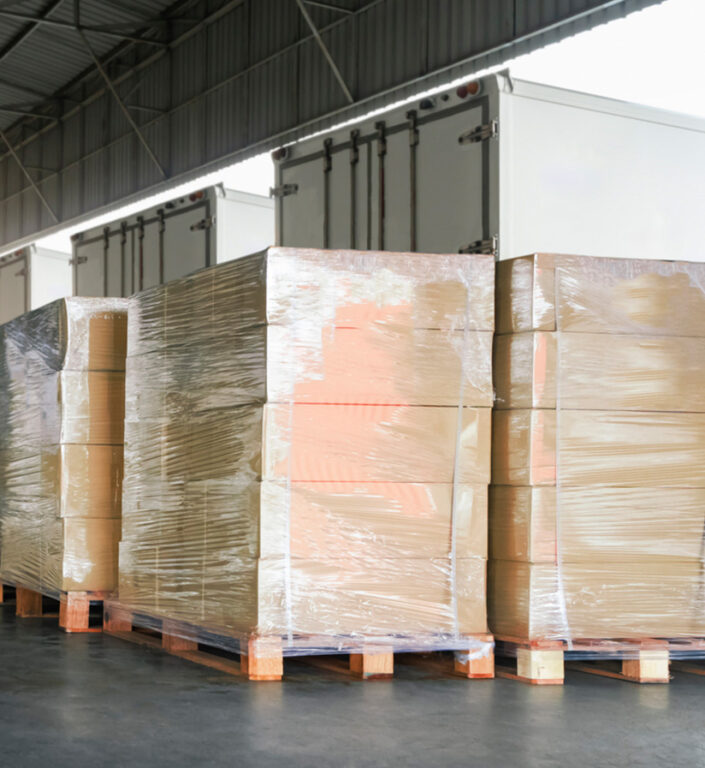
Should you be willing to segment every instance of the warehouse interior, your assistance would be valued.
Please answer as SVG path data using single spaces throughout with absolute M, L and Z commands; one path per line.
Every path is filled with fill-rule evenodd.
M 705 199 L 705 108 L 691 54 L 704 10 L 693 0 L 0 0 L 0 646 L 0 736 L 8 766 L 142 765 L 545 766 L 700 764 L 705 743 L 695 713 L 705 671 L 705 267 L 701 222 Z M 662 36 L 663 57 L 649 54 Z

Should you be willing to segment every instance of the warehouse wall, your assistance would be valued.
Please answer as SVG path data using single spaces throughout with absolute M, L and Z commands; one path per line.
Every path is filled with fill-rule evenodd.
M 222 166 L 398 100 L 456 76 L 496 64 L 547 43 L 652 4 L 659 0 L 371 0 L 335 0 L 352 12 L 343 14 L 312 5 L 306 6 L 355 100 L 350 105 L 294 0 L 200 0 L 188 14 L 204 20 L 184 33 L 182 24 L 166 50 L 133 50 L 113 61 L 109 73 L 119 93 L 135 107 L 131 113 L 165 173 L 161 173 L 126 120 L 114 98 L 99 79 L 77 85 L 56 123 L 28 121 L 8 132 L 21 161 L 34 169 L 31 174 L 62 225 L 151 190 Z M 57 225 L 10 153 L 0 153 L 0 244 L 17 243 Z

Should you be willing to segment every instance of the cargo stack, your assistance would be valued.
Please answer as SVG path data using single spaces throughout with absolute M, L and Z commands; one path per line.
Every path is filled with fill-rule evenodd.
M 451 649 L 480 651 L 486 667 L 492 646 L 487 641 L 485 598 L 487 485 L 489 481 L 494 263 L 486 256 L 408 254 L 275 248 L 142 292 L 131 299 L 126 390 L 126 459 L 119 599 L 110 614 L 130 617 L 126 624 L 144 622 L 147 615 L 182 638 L 220 643 L 255 657 L 254 638 L 266 639 L 281 667 L 281 654 L 344 652 L 361 653 L 371 642 L 385 651 Z
M 492 487 L 490 494 L 490 557 L 489 600 L 490 626 L 497 636 L 520 644 L 559 641 L 567 649 L 598 639 L 631 639 L 637 644 L 655 638 L 682 638 L 705 634 L 703 567 L 705 523 L 705 264 L 592 258 L 541 254 L 499 263 L 497 275 L 497 334 L 495 341 L 496 410 L 494 414 Z
M 125 300 L 72 298 L 59 300 L 0 326 L 0 444 L 0 581 L 18 587 L 18 615 L 40 614 L 42 594 L 61 600 L 61 625 L 73 631 L 88 629 L 88 605 L 116 587 L 123 459 L 124 385 L 127 319 Z

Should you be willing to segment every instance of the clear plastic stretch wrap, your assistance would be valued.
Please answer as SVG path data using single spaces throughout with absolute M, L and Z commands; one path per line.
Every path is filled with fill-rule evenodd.
M 348 651 L 376 641 L 391 649 L 457 649 L 487 652 L 472 636 L 486 632 L 487 487 L 489 482 L 492 390 L 491 354 L 494 319 L 494 262 L 488 256 L 408 254 L 273 248 L 140 293 L 130 300 L 126 389 L 126 442 L 119 600 L 139 624 L 171 620 L 172 632 L 247 653 L 244 638 L 276 638 L 286 655 Z
M 117 544 L 120 533 L 121 489 L 123 460 L 124 378 L 127 323 L 127 301 L 120 299 L 69 298 L 54 302 L 0 326 L 0 580 L 52 595 L 69 591 L 102 591 L 115 589 L 117 577 Z
M 491 629 L 502 639 L 577 641 L 587 639 L 680 638 L 705 634 L 705 264 L 544 255 L 540 254 L 499 263 L 497 273 L 497 331 L 494 362 L 496 409 L 493 418 L 492 486 L 490 490 L 490 557 L 488 603 Z

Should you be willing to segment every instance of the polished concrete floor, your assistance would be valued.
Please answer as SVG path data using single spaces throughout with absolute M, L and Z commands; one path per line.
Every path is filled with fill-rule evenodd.
M 508 680 L 476 681 L 434 677 L 417 666 L 403 666 L 394 681 L 360 682 L 310 668 L 297 661 L 287 667 L 288 679 L 282 683 L 248 683 L 161 653 L 102 635 L 65 635 L 58 630 L 56 619 L 16 619 L 10 605 L 0 608 L 0 766 L 18 768 L 184 766 L 247 766 L 289 768 L 324 766 L 447 766 L 512 768 L 516 766 L 705 766 L 705 677 L 677 673 L 669 686 L 641 686 L 580 673 L 569 674 L 565 687 L 535 688 Z

